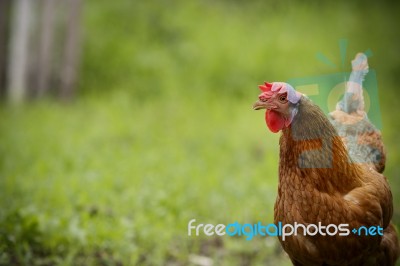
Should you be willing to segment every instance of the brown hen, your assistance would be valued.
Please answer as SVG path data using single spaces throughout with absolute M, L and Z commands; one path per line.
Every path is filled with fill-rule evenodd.
M 259 86 L 263 92 L 252 108 L 257 109 L 266 109 L 265 119 L 268 127 L 272 132 L 282 131 L 280 142 L 279 184 L 274 213 L 275 223 L 308 225 L 313 224 L 322 226 L 348 224 L 349 235 L 324 235 L 320 232 L 315 235 L 305 234 L 303 228 L 299 227 L 296 235 L 288 236 L 284 239 L 279 237 L 282 246 L 288 254 L 294 265 L 394 265 L 400 253 L 399 243 L 395 228 L 391 222 L 393 207 L 391 191 L 386 178 L 382 174 L 385 162 L 385 154 L 380 133 L 370 122 L 364 110 L 364 102 L 362 92 L 362 80 L 368 69 L 366 55 L 358 54 L 353 62 L 353 69 L 342 101 L 338 103 L 336 110 L 330 114 L 328 119 L 317 105 L 313 103 L 305 96 L 295 91 L 289 84 L 277 82 L 269 83 Z M 356 234 L 350 230 L 362 227 L 382 228 L 383 234 Z

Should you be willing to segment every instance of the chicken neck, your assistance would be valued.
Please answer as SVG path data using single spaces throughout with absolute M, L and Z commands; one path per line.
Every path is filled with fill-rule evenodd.
M 303 95 L 298 106 L 298 112 L 294 118 L 292 123 L 289 128 L 284 129 L 280 141 L 280 162 L 279 173 L 280 183 L 284 182 L 296 186 L 311 186 L 322 192 L 332 193 L 337 192 L 342 193 L 346 193 L 350 190 L 361 185 L 360 175 L 361 171 L 360 167 L 353 163 L 348 155 L 347 151 L 344 144 L 334 128 L 320 108 Z

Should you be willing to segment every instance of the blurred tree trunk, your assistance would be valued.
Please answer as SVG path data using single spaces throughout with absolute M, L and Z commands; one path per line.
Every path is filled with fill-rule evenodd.
M 61 88 L 60 95 L 62 99 L 67 99 L 71 98 L 74 94 L 77 79 L 78 61 L 79 55 L 80 33 L 80 22 L 81 0 L 69 0 L 69 14 L 67 18 L 66 33 L 66 38 L 63 59 L 63 63 L 61 73 Z
M 80 51 L 80 21 L 82 0 L 0 0 L 0 98 L 2 92 L 10 102 L 18 103 L 30 96 L 40 97 L 46 94 L 51 90 L 57 92 L 62 99 L 68 99 L 72 97 L 76 86 Z
M 8 87 L 7 92 L 9 100 L 13 103 L 18 103 L 23 101 L 27 94 L 27 87 L 29 50 L 30 29 L 32 6 L 32 0 L 13 0 L 13 12 L 12 16 L 10 48 L 8 63 Z
M 55 24 L 56 0 L 42 0 L 42 15 L 40 29 L 41 32 L 39 42 L 39 56 L 38 61 L 39 69 L 38 67 L 37 88 L 37 96 L 40 97 L 49 90 L 50 83 L 51 79 L 52 69 L 52 57 L 54 53 L 53 50 L 54 32 Z
M 6 91 L 6 87 L 7 67 L 7 54 L 9 30 L 10 8 L 11 4 L 11 0 L 0 0 L 0 98 L 4 98 Z

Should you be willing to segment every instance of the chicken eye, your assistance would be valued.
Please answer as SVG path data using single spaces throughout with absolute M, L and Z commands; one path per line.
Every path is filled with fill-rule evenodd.
M 282 103 L 286 103 L 287 101 L 287 97 L 285 93 L 284 95 L 280 95 L 279 97 L 279 101 Z

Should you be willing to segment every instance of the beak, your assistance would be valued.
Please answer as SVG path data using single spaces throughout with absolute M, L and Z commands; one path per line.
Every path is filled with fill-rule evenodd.
M 267 101 L 262 101 L 258 100 L 258 101 L 254 103 L 253 108 L 253 110 L 267 109 L 271 106 L 270 105 Z

